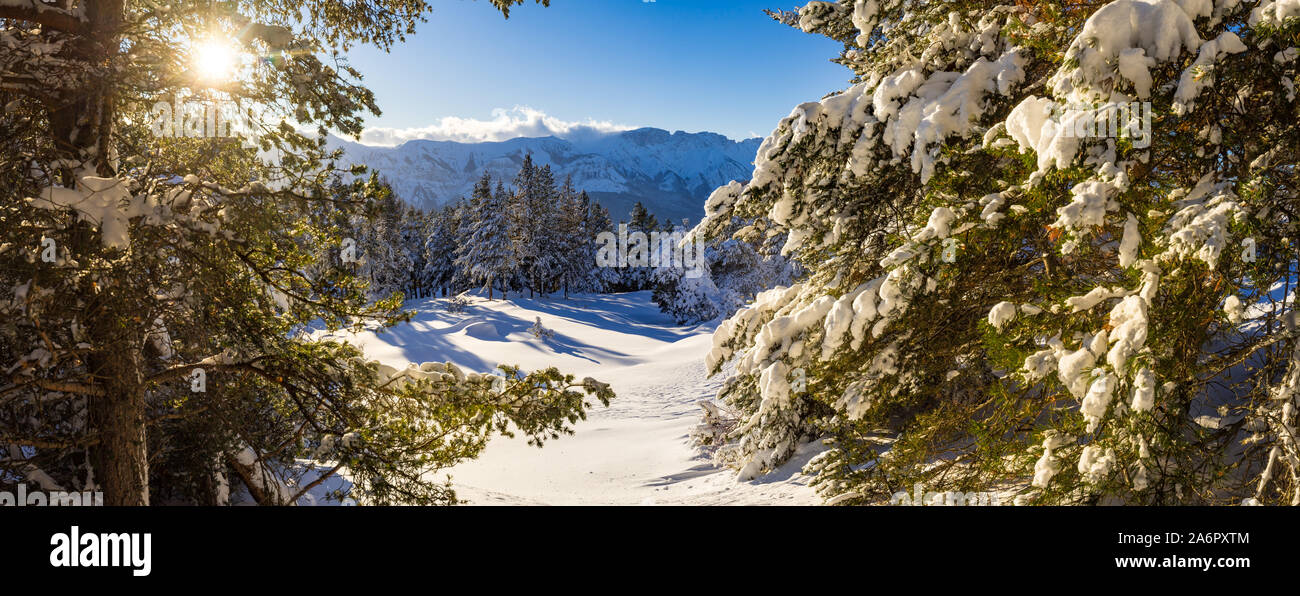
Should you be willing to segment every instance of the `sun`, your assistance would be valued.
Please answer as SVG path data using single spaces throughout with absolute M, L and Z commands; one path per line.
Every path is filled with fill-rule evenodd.
M 199 78 L 205 81 L 217 83 L 224 82 L 232 78 L 237 64 L 237 50 L 229 44 L 214 40 L 207 40 L 194 45 L 194 67 Z

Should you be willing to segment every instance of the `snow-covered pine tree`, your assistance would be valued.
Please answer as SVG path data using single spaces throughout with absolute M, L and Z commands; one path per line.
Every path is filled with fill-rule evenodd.
M 423 278 L 430 289 L 436 294 L 446 296 L 455 292 L 454 284 L 457 273 L 455 261 L 457 247 L 460 245 L 462 221 L 469 209 L 464 198 L 437 209 L 431 213 L 425 230 L 424 257 L 425 268 Z
M 522 292 L 525 287 L 524 278 L 521 268 L 520 261 L 521 256 L 527 256 L 527 251 L 521 251 L 521 245 L 517 236 L 517 226 L 519 222 L 514 216 L 519 194 L 512 189 L 508 189 L 502 180 L 498 180 L 493 195 L 498 204 L 505 205 L 507 210 L 506 221 L 508 230 L 509 248 L 514 257 L 514 269 L 502 272 L 506 277 L 500 281 L 500 287 L 505 291 L 518 291 Z M 473 234 L 473 229 L 467 226 L 462 229 L 467 234 Z M 466 273 L 462 270 L 457 272 L 463 279 Z
M 416 243 L 404 215 L 404 205 L 392 194 L 390 185 L 381 179 L 381 195 L 370 212 L 352 217 L 353 237 L 361 255 L 359 273 L 369 281 L 370 296 L 375 299 L 396 295 L 403 300 L 411 289 L 412 273 L 416 265 L 411 248 Z
M 510 224 L 503 193 L 493 193 L 490 174 L 485 173 L 474 187 L 469 205 L 471 211 L 466 221 L 469 235 L 457 250 L 456 264 L 471 285 L 488 290 L 488 299 L 493 299 L 495 290 L 500 288 L 502 297 L 506 298 L 511 287 L 511 280 L 517 269 L 518 257 L 510 237 Z
M 617 233 L 607 208 L 597 202 L 591 201 L 584 190 L 581 195 L 590 205 L 587 214 L 585 228 L 588 232 L 588 245 L 586 258 L 591 266 L 589 285 L 594 292 L 608 292 L 616 290 L 621 281 L 621 272 L 617 267 L 599 266 L 597 257 L 602 245 L 597 243 L 597 236 L 604 232 Z
M 400 222 L 400 239 L 405 258 L 409 265 L 406 275 L 406 297 L 411 298 L 417 298 L 424 297 L 429 291 L 429 287 L 423 278 L 426 267 L 424 246 L 425 242 L 425 230 L 429 222 L 429 215 L 422 210 L 408 205 L 404 205 Z
M 797 263 L 791 262 L 778 252 L 784 243 L 784 238 L 775 235 L 758 244 L 733 238 L 727 238 L 715 243 L 707 243 L 706 254 L 710 275 L 719 289 L 718 310 L 724 316 L 729 317 L 750 302 L 762 291 L 778 286 L 790 286 L 798 276 L 800 269 Z
M 826 437 L 830 449 L 809 465 L 821 494 L 831 503 L 876 502 L 919 481 L 932 490 L 1009 490 L 1028 503 L 1235 503 L 1243 501 L 1300 504 L 1300 456 L 1294 436 L 1300 380 L 1295 299 L 1297 251 L 1295 40 L 1300 32 L 1300 3 L 1290 0 L 952 1 L 859 0 L 811 3 L 779 20 L 845 43 L 838 61 L 856 73 L 851 88 L 796 108 L 761 145 L 750 184 L 722 188 L 710 199 L 702 231 L 719 233 L 733 217 L 770 218 L 808 274 L 797 283 L 765 292 L 719 328 L 708 365 L 736 362 L 720 397 L 744 416 L 728 453 L 746 478 L 783 463 L 802 439 Z
M 533 164 L 532 154 L 526 154 L 520 168 L 513 182 L 513 189 L 509 196 L 508 210 L 510 239 L 517 265 L 517 271 L 521 282 L 531 293 L 535 291 L 533 275 L 537 268 L 537 262 L 541 259 L 539 238 L 540 232 L 537 223 L 544 205 L 538 189 L 538 168 Z
M 0 371 L 0 483 L 29 482 L 48 490 L 102 490 L 107 505 L 144 505 L 153 502 L 223 503 L 238 477 L 260 503 L 288 503 L 346 468 L 352 497 L 363 503 L 446 503 L 455 495 L 425 474 L 479 453 L 490 435 L 510 425 L 536 441 L 567 431 L 590 395 L 604 402 L 612 396 L 607 386 L 547 370 L 528 374 L 506 367 L 506 387 L 493 389 L 493 377 L 434 363 L 403 370 L 367 360 L 355 346 L 305 335 L 308 326 L 334 331 L 402 320 L 395 300 L 368 301 L 363 281 L 339 262 L 351 217 L 369 210 L 382 197 L 377 178 L 357 174 L 349 184 L 330 188 L 337 175 L 323 146 L 327 129 L 354 136 L 362 132 L 362 114 L 377 107 L 354 71 L 331 58 L 357 42 L 386 49 L 412 30 L 429 6 L 420 0 L 180 2 L 162 3 L 127 0 L 0 3 L 0 237 Z M 217 130 L 179 139 L 157 104 L 176 100 L 264 107 L 264 118 L 252 122 L 269 162 Z M 229 44 L 244 56 L 231 81 L 193 70 L 192 50 L 205 44 Z M 295 125 L 318 126 L 311 137 L 298 133 Z M 502 8 L 519 2 L 492 0 Z
M 719 290 L 713 280 L 707 258 L 702 267 L 695 269 L 684 263 L 679 266 L 675 263 L 673 254 L 669 253 L 663 242 L 653 248 L 657 252 L 656 259 L 660 266 L 651 270 L 653 288 L 652 299 L 659 307 L 661 311 L 672 316 L 678 324 L 689 324 L 712 320 L 721 315 Z
M 707 242 L 694 235 L 694 242 L 705 251 L 705 265 L 699 277 L 684 276 L 684 270 L 659 269 L 654 272 L 655 288 L 653 298 L 663 311 L 671 315 L 681 324 L 697 323 L 720 317 L 729 317 L 754 299 L 759 292 L 781 285 L 789 286 L 800 269 L 778 252 L 785 239 L 781 234 L 767 235 L 772 223 L 764 218 L 752 223 L 734 216 L 729 226 L 722 226 L 715 222 L 714 238 Z
M 654 230 L 659 230 L 661 226 L 655 215 L 649 212 L 647 208 L 640 201 L 636 201 L 630 213 L 629 228 L 633 230 L 637 230 L 647 232 Z
M 557 209 L 555 216 L 556 239 L 560 252 L 558 260 L 558 283 L 567 299 L 571 291 L 579 292 L 591 290 L 591 270 L 595 265 L 590 256 L 591 238 L 595 235 L 586 229 L 587 217 L 590 207 L 590 198 L 585 192 L 580 193 L 575 190 L 571 177 L 567 177 L 559 191 Z
M 533 187 L 525 196 L 532 215 L 530 225 L 533 229 L 532 240 L 533 246 L 531 251 L 534 257 L 531 267 L 523 272 L 528 280 L 530 291 L 544 296 L 557 290 L 563 270 L 566 240 L 563 236 L 563 220 L 562 203 L 552 170 L 549 164 L 537 169 Z
M 559 289 L 564 274 L 566 247 L 569 240 L 561 232 L 565 224 L 562 205 L 566 202 L 556 184 L 550 164 L 540 167 L 536 166 L 530 153 L 524 159 L 514 182 L 515 189 L 509 207 L 512 239 L 521 281 L 528 289 L 531 296 L 539 294 L 544 295 Z
M 653 288 L 655 281 L 655 270 L 649 266 L 650 253 L 654 248 L 649 241 L 651 232 L 661 231 L 661 225 L 657 218 L 638 200 L 630 212 L 630 219 L 627 223 L 627 233 L 629 237 L 627 249 L 628 265 L 620 269 L 621 280 L 619 290 L 624 291 L 640 291 Z M 644 240 L 637 242 L 632 235 L 637 231 L 644 235 Z

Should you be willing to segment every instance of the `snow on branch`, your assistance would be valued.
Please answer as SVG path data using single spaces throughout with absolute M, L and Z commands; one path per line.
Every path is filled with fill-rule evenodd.
M 45 27 L 70 33 L 85 33 L 89 22 L 84 12 L 84 2 L 73 6 L 71 0 L 60 0 L 56 2 L 47 2 L 40 0 L 0 0 L 0 18 L 31 22 Z

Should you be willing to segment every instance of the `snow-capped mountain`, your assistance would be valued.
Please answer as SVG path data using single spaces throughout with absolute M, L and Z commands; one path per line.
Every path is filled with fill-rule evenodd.
M 390 182 L 398 196 L 413 205 L 426 208 L 443 204 L 469 194 L 475 181 L 486 171 L 510 184 L 528 153 L 538 165 L 551 165 L 558 183 L 571 175 L 576 188 L 584 190 L 609 209 L 613 220 L 626 219 L 634 202 L 640 201 L 661 219 L 698 221 L 703 214 L 703 202 L 715 188 L 732 180 L 748 180 L 761 139 L 734 141 L 719 134 L 674 132 L 651 128 L 641 129 L 583 138 L 564 139 L 555 137 L 519 138 L 501 142 L 466 143 L 447 141 L 413 140 L 396 147 L 368 146 L 333 138 L 331 142 L 345 150 L 348 162 L 368 164 Z

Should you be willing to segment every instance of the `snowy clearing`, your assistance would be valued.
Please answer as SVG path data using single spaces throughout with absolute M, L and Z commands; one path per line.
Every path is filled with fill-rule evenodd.
M 524 440 L 497 437 L 480 458 L 437 473 L 439 480 L 450 473 L 459 498 L 478 505 L 681 504 L 807 505 L 819 502 L 799 470 L 821 447 L 814 443 L 802 446 L 794 459 L 772 473 L 748 482 L 738 482 L 733 471 L 718 467 L 690 444 L 689 431 L 701 421 L 698 401 L 714 397 L 721 380 L 706 378 L 704 357 L 711 347 L 712 324 L 678 327 L 650 301 L 650 291 L 610 295 L 585 295 L 571 298 L 488 300 L 475 296 L 464 313 L 447 313 L 442 299 L 408 301 L 407 308 L 418 312 L 410 323 L 376 333 L 364 333 L 353 337 L 371 358 L 399 366 L 407 362 L 448 361 L 470 370 L 488 372 L 500 363 L 521 365 L 525 370 L 555 366 L 579 378 L 590 376 L 613 385 L 617 397 L 607 409 L 598 405 L 576 427 L 576 434 L 548 442 L 542 450 L 528 445 Z M 528 331 L 538 318 L 555 334 L 544 341 Z

